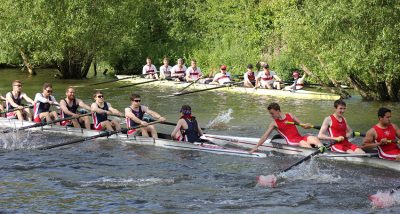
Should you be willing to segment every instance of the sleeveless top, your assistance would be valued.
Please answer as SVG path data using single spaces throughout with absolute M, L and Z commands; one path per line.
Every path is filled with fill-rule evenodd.
M 302 139 L 303 138 L 298 131 L 295 125 L 291 124 L 287 124 L 287 122 L 295 122 L 289 113 L 285 114 L 285 119 L 281 120 L 279 119 L 275 119 L 275 121 L 278 127 L 277 129 L 280 134 L 281 135 L 282 135 L 289 144 L 299 143 Z
M 22 97 L 23 97 L 21 92 L 18 92 L 18 93 L 17 97 L 13 97 L 15 96 L 11 93 L 13 92 L 8 92 L 6 96 L 9 94 L 10 94 L 13 100 L 17 105 L 21 105 L 22 103 Z M 7 111 L 14 108 L 7 100 L 6 103 L 6 109 Z
M 67 109 L 71 112 L 76 113 L 77 113 L 77 110 L 79 106 L 77 105 L 76 100 L 77 99 L 73 99 L 73 101 L 72 106 L 69 106 L 67 101 L 65 100 L 67 99 L 62 99 L 65 101 Z M 70 115 L 66 113 L 61 110 L 60 109 L 60 114 L 61 118 L 71 117 L 73 115 Z
M 181 128 L 182 140 L 183 141 L 191 142 L 192 143 L 198 141 L 199 141 L 200 138 L 198 128 L 198 124 L 194 116 L 192 119 L 183 118 L 186 122 L 188 126 L 188 128 L 186 129 Z
M 92 115 L 93 121 L 95 125 L 97 125 L 102 122 L 107 120 L 108 118 L 107 119 L 107 114 L 105 113 L 99 114 L 101 113 L 93 112 Z M 97 105 L 97 107 L 103 110 L 104 110 L 108 111 L 109 109 L 107 102 L 104 102 L 104 105 L 102 109 L 101 107 Z
M 133 110 L 129 105 L 128 109 L 129 107 L 131 111 L 138 119 L 143 120 L 144 115 L 144 111 L 143 113 L 141 106 L 139 106 L 139 110 L 137 111 Z M 126 119 L 127 128 L 130 128 L 138 125 L 140 124 L 138 124 L 129 118 L 127 116 Z
M 384 129 L 377 126 L 378 125 L 373 126 L 373 127 L 377 134 L 376 142 L 379 142 L 384 138 L 388 139 L 386 140 L 390 140 L 394 143 L 383 144 L 385 145 L 378 146 L 378 151 L 381 150 L 384 152 L 390 151 L 393 150 L 397 150 L 398 148 L 395 142 L 396 138 L 396 131 L 392 125 L 391 124 L 386 128 Z

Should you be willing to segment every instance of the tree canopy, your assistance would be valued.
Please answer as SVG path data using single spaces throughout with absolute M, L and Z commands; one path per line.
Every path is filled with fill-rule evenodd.
M 387 0 L 339 0 L 335 1 L 299 0 L 191 0 L 184 1 L 172 0 L 120 0 L 98 1 L 88 0 L 48 1 L 4 0 L 0 6 L 0 63 L 21 64 L 37 66 L 45 64 L 57 66 L 63 78 L 85 78 L 90 66 L 93 62 L 103 62 L 108 64 L 118 73 L 139 73 L 147 56 L 152 57 L 156 65 L 161 63 L 163 57 L 170 57 L 172 65 L 177 58 L 191 59 L 195 58 L 204 72 L 210 74 L 218 70 L 219 65 L 227 64 L 233 74 L 242 74 L 247 64 L 266 60 L 273 69 L 286 79 L 290 79 L 293 69 L 307 70 L 311 75 L 310 79 L 325 85 L 339 86 L 345 84 L 353 86 L 364 99 L 399 101 L 400 80 L 398 76 L 400 65 L 400 2 Z

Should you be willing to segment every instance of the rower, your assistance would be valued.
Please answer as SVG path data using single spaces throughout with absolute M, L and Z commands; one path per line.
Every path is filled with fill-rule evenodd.
M 5 115 L 8 119 L 12 119 L 16 118 L 20 121 L 26 120 L 31 121 L 32 121 L 32 114 L 30 110 L 30 108 L 27 108 L 22 105 L 22 99 L 34 105 L 35 103 L 31 98 L 26 95 L 26 93 L 22 92 L 22 82 L 19 80 L 14 80 L 12 83 L 12 91 L 7 93 L 6 96 L 6 110 L 9 111 L 15 108 L 19 110 L 17 111 L 9 112 Z
M 177 61 L 177 65 L 173 66 L 171 72 L 172 78 L 176 81 L 185 81 L 185 72 L 187 68 L 186 67 L 182 58 L 179 58 Z
M 172 78 L 172 74 L 171 72 L 172 68 L 169 64 L 169 60 L 166 56 L 163 60 L 163 64 L 164 65 L 160 66 L 160 79 L 162 79 L 171 80 Z
M 336 142 L 330 149 L 335 152 L 348 153 L 359 153 L 361 154 L 366 153 L 356 145 L 351 143 L 348 139 L 354 134 L 350 126 L 348 126 L 347 122 L 344 116 L 344 113 L 346 109 L 346 103 L 342 100 L 339 99 L 334 102 L 334 107 L 335 109 L 333 114 L 325 118 L 323 122 L 320 130 L 318 136 L 319 140 L 326 140 Z M 328 132 L 329 136 L 325 134 Z
M 3 100 L 5 100 L 7 99 L 0 94 L 0 111 L 2 111 L 3 113 L 4 109 L 3 104 Z M 1 113 L 0 115 L 1 117 Z
M 292 85 L 288 86 L 286 86 L 283 90 L 289 91 L 293 91 L 302 89 L 304 86 L 304 80 L 306 76 L 306 74 L 305 72 L 301 78 L 300 76 L 299 78 L 300 74 L 298 70 L 295 70 L 292 75 L 293 75 L 294 81 Z
M 281 88 L 280 82 L 281 80 L 277 74 L 273 71 L 269 69 L 269 65 L 265 63 L 262 65 L 263 71 L 259 73 L 256 80 L 256 84 L 254 88 L 261 87 L 261 88 L 274 89 L 272 88 L 280 90 Z
M 141 134 L 145 137 L 149 137 L 151 135 L 152 138 L 158 138 L 157 130 L 156 129 L 154 125 L 148 125 L 148 123 L 143 120 L 144 116 L 145 113 L 150 115 L 151 116 L 155 119 L 161 121 L 166 121 L 164 120 L 166 119 L 156 112 L 151 110 L 146 106 L 141 105 L 141 99 L 140 95 L 136 94 L 132 94 L 130 98 L 131 104 L 126 108 L 125 109 L 125 114 L 127 126 L 128 129 L 132 127 L 140 125 L 143 126 L 140 130 Z M 133 129 L 128 131 L 128 134 L 133 134 L 139 130 L 137 130 Z
M 221 65 L 220 68 L 220 73 L 217 73 L 214 77 L 211 83 L 209 84 L 214 84 L 221 85 L 226 84 L 231 82 L 231 78 L 230 73 L 225 70 L 227 70 L 227 66 L 225 65 Z
M 156 67 L 152 64 L 152 59 L 149 57 L 147 57 L 146 60 L 146 65 L 143 66 L 142 74 L 144 75 L 144 78 L 154 79 L 158 79 L 157 71 Z
M 204 135 L 203 134 L 199 124 L 194 116 L 192 116 L 191 107 L 188 105 L 183 105 L 180 110 L 181 116 L 179 120 L 178 121 L 176 126 L 171 134 L 172 139 L 174 139 L 180 141 L 190 142 L 192 143 L 200 140 L 200 136 Z
M 397 125 L 391 123 L 391 110 L 386 108 L 380 108 L 378 111 L 378 123 L 371 128 L 366 134 L 366 136 L 363 141 L 363 145 L 362 148 L 377 148 L 378 150 L 379 157 L 383 159 L 394 160 L 400 161 L 400 149 L 397 144 L 396 137 L 400 139 L 400 131 Z
M 257 150 L 257 148 L 263 144 L 275 128 L 281 136 L 285 139 L 288 145 L 306 147 L 311 149 L 313 145 L 319 148 L 321 152 L 324 152 L 326 149 L 323 144 L 319 141 L 317 137 L 309 135 L 301 136 L 298 130 L 294 124 L 299 123 L 303 128 L 308 129 L 313 126 L 310 124 L 302 124 L 295 116 L 290 113 L 285 113 L 287 114 L 281 112 L 280 107 L 278 103 L 272 103 L 268 105 L 268 110 L 270 115 L 274 121 L 272 121 L 266 131 L 260 139 L 257 145 L 250 151 L 251 153 Z
M 192 82 L 197 80 L 202 77 L 202 73 L 199 67 L 197 67 L 197 63 L 195 59 L 191 60 L 191 65 L 186 71 L 186 81 L 188 82 Z
M 244 87 L 252 88 L 255 87 L 256 83 L 256 76 L 254 71 L 253 70 L 253 66 L 252 64 L 248 64 L 247 67 L 247 71 L 244 75 Z
M 50 83 L 44 83 L 42 89 L 42 93 L 37 93 L 35 96 L 34 103 L 35 101 L 34 108 L 34 122 L 39 123 L 43 121 L 45 119 L 46 122 L 51 122 L 54 118 L 54 120 L 58 119 L 58 116 L 56 111 L 51 111 L 50 109 L 51 105 L 56 105 L 58 108 L 59 104 L 53 95 L 52 96 L 53 91 L 52 84 Z
M 66 90 L 66 98 L 61 100 L 60 103 L 60 116 L 62 119 L 70 117 L 77 117 L 79 116 L 78 111 L 78 107 L 91 111 L 91 107 L 86 104 L 81 100 L 76 98 L 75 95 L 75 89 L 72 87 L 68 87 Z M 86 116 L 75 119 L 62 121 L 61 124 L 63 126 L 71 126 L 71 125 L 76 128 L 81 128 L 81 124 L 83 124 L 86 129 L 91 129 L 90 118 L 89 116 Z
M 94 129 L 100 131 L 104 130 L 113 131 L 120 131 L 121 127 L 119 121 L 115 119 L 114 120 L 110 120 L 108 119 L 108 115 L 112 115 L 123 116 L 121 112 L 116 109 L 112 107 L 110 103 L 104 101 L 104 96 L 102 92 L 97 90 L 93 96 L 95 102 L 91 104 L 92 117 L 93 119 L 94 125 Z

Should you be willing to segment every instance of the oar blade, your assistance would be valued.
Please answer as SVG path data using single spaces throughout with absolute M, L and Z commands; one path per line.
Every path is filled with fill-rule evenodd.
M 258 175 L 256 179 L 257 181 L 257 185 L 259 186 L 272 188 L 276 187 L 277 179 L 278 178 L 274 175 L 269 175 L 265 176 L 263 175 L 259 175 L 259 177 Z
M 372 206 L 376 208 L 383 208 L 390 207 L 396 204 L 396 201 L 394 195 L 389 192 L 379 192 L 375 194 L 368 197 L 368 198 L 371 202 Z

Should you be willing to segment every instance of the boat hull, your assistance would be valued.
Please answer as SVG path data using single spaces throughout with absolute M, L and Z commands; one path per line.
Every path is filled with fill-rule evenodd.
M 226 91 L 232 93 L 236 93 L 250 95 L 273 96 L 277 97 L 286 98 L 304 99 L 321 100 L 335 100 L 340 99 L 340 96 L 335 94 L 329 93 L 319 92 L 304 90 L 297 90 L 294 92 L 280 90 L 262 89 L 256 89 L 237 86 L 231 86 L 229 87 L 222 87 L 216 90 Z M 159 87 L 184 88 L 191 83 L 176 82 L 172 81 L 163 80 L 161 81 L 157 81 L 146 83 L 146 85 L 151 85 Z M 129 82 L 134 84 L 149 81 L 149 79 L 141 78 L 128 78 L 127 79 L 128 75 L 117 75 L 117 78 L 122 81 Z M 217 87 L 216 85 L 202 84 L 196 84 L 198 83 L 194 84 L 184 91 L 207 89 Z

